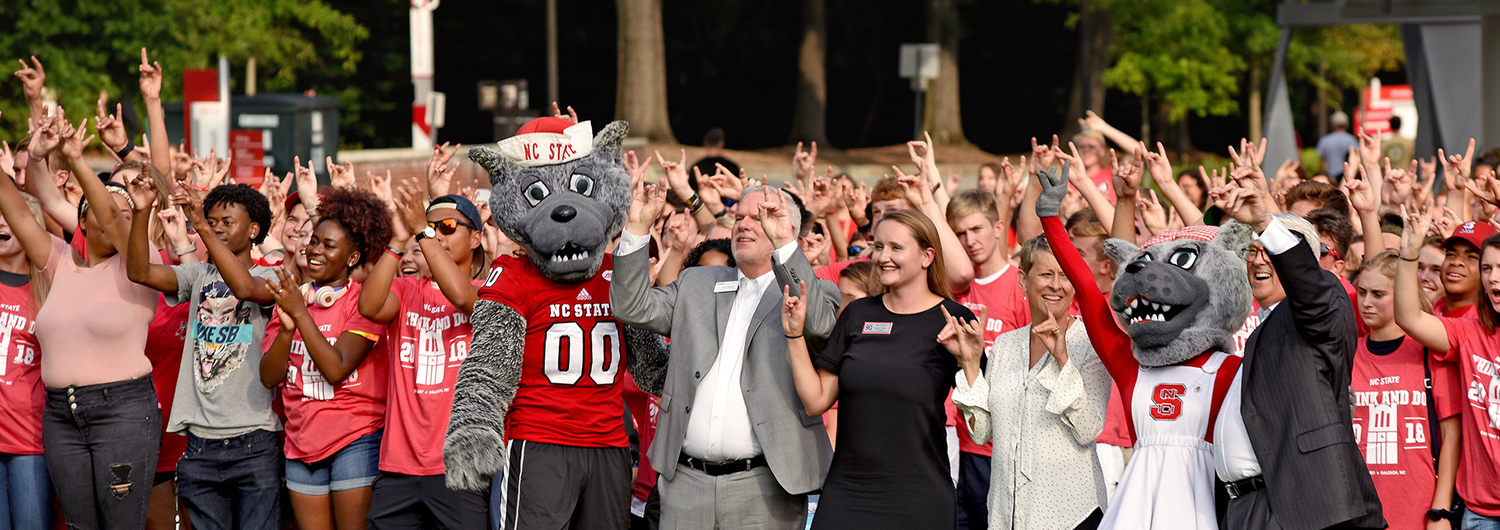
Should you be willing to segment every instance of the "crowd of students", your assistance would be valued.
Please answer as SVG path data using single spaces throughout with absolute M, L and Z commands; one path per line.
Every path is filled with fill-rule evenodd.
M 1088 336 L 1123 335 L 1102 305 L 1120 268 L 1103 248 L 1109 237 L 1143 245 L 1154 237 L 1231 218 L 1224 190 L 1239 186 L 1315 228 L 1320 267 L 1340 276 L 1361 323 L 1351 379 L 1352 429 L 1392 529 L 1500 526 L 1500 331 L 1500 150 L 1394 163 L 1381 155 L 1381 138 L 1361 133 L 1341 166 L 1313 174 L 1289 160 L 1270 178 L 1261 173 L 1263 144 L 1230 146 L 1231 168 L 1174 171 L 1160 144 L 1154 151 L 1089 113 L 1077 137 L 1036 143 L 1029 155 L 983 166 L 972 189 L 939 171 L 931 142 L 909 143 L 913 175 L 897 167 L 872 186 L 816 168 L 816 149 L 797 148 L 783 206 L 755 179 L 717 163 L 693 166 L 657 157 L 672 195 L 651 229 L 652 284 L 667 286 L 689 267 L 736 266 L 730 230 L 756 213 L 736 210 L 747 189 L 767 196 L 760 207 L 796 209 L 796 243 L 821 279 L 838 285 L 840 316 L 825 345 L 802 338 L 806 302 L 788 286 L 782 317 L 791 376 L 806 413 L 823 416 L 835 453 L 812 524 L 821 527 L 889 527 L 884 510 L 899 510 L 907 527 L 1092 528 L 1118 521 L 1109 509 L 1127 463 L 1163 458 L 1133 442 L 1120 392 Z M 181 152 L 168 144 L 160 96 L 163 69 L 141 52 L 140 81 L 149 138 L 138 146 L 102 95 L 91 124 L 42 103 L 45 72 L 35 57 L 18 72 L 29 104 L 29 133 L 0 155 L 0 341 L 7 355 L 0 368 L 0 528 L 49 528 L 59 515 L 71 528 L 280 528 L 286 518 L 301 528 L 483 528 L 497 507 L 486 492 L 451 490 L 444 482 L 443 443 L 458 375 L 474 332 L 469 319 L 493 259 L 522 252 L 501 233 L 473 189 L 453 190 L 454 148 L 435 147 L 425 178 L 398 182 L 328 162 L 332 185 L 319 188 L 310 162 L 283 179 L 268 173 L 259 189 L 231 182 L 228 161 Z M 632 526 L 653 527 L 656 476 L 646 458 L 658 402 L 625 378 L 626 424 L 637 447 Z M 1268 252 L 1256 243 L 1246 254 L 1247 280 L 1258 301 L 1280 301 Z M 1072 185 L 1053 217 L 1038 216 L 1039 173 L 1061 166 Z M 109 173 L 95 173 L 82 158 L 95 136 L 117 163 Z M 1236 338 L 1233 360 L 1259 322 L 1257 301 Z M 638 181 L 652 162 L 628 153 L 623 168 Z M 871 323 L 924 331 L 869 337 Z M 895 430 L 871 430 L 900 417 Z

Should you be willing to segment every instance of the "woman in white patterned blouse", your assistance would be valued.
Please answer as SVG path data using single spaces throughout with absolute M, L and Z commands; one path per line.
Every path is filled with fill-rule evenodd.
M 962 412 L 975 444 L 994 441 L 989 506 L 989 528 L 999 530 L 1017 529 L 1060 530 L 1097 527 L 1107 500 L 1094 442 L 1103 427 L 1110 394 L 1110 377 L 1093 350 L 1082 323 L 1068 313 L 1075 293 L 1044 238 L 1037 237 L 1022 247 L 1020 280 L 1028 299 L 1033 324 L 998 336 L 987 353 L 983 371 L 979 359 L 958 359 L 964 370 L 958 374 L 953 399 Z

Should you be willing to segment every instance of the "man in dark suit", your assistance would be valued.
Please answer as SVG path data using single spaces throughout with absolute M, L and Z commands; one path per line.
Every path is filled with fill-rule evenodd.
M 1264 196 L 1247 181 L 1261 176 L 1236 172 L 1237 182 L 1214 191 L 1215 203 L 1236 219 L 1253 227 L 1258 235 L 1247 253 L 1247 269 L 1254 295 L 1261 306 L 1260 325 L 1248 339 L 1241 367 L 1229 390 L 1214 429 L 1216 472 L 1231 497 L 1222 527 L 1228 530 L 1274 529 L 1305 530 L 1328 528 L 1386 528 L 1378 496 L 1352 434 L 1349 388 L 1357 335 L 1352 305 L 1336 276 L 1320 268 L 1314 246 L 1320 241 L 1310 223 L 1291 214 L 1268 215 Z

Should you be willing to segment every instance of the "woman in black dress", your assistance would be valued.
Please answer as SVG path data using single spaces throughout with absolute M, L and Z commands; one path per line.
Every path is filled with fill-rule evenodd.
M 888 213 L 875 228 L 872 260 L 887 294 L 856 300 L 843 310 L 822 353 L 811 359 L 802 336 L 805 302 L 786 293 L 783 320 L 796 389 L 809 415 L 823 414 L 837 399 L 841 405 L 839 441 L 813 523 L 812 529 L 901 530 L 954 528 L 955 502 L 947 457 L 944 403 L 959 365 L 938 339 L 953 316 L 967 323 L 975 318 L 968 309 L 950 299 L 936 227 L 924 215 L 910 210 Z

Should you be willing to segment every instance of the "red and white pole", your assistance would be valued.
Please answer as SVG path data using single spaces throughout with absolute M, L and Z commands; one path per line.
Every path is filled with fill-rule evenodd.
M 427 118 L 427 102 L 433 87 L 433 71 L 434 53 L 432 13 L 439 5 L 440 0 L 410 0 L 411 48 L 411 75 L 414 88 L 414 98 L 412 108 L 412 145 L 414 149 L 429 150 L 433 147 L 434 142 Z

